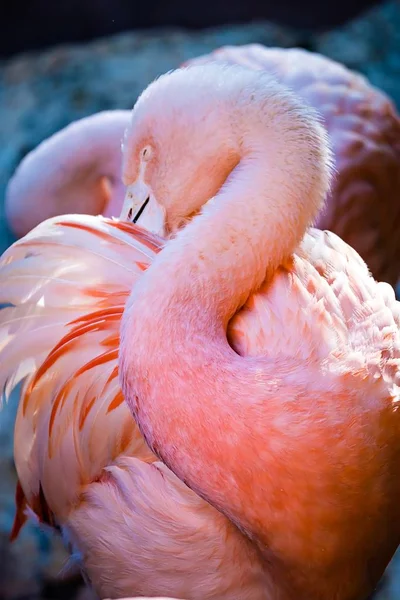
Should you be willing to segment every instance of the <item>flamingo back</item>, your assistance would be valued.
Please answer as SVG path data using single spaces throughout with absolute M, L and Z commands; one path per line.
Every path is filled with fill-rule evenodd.
M 340 377 L 357 373 L 362 386 L 368 381 L 374 386 L 382 384 L 382 393 L 388 381 L 392 384 L 392 399 L 397 402 L 400 397 L 400 304 L 396 299 L 393 287 L 385 282 L 377 282 L 371 277 L 367 266 L 358 253 L 334 233 L 311 228 L 306 234 L 296 253 L 274 273 L 231 320 L 228 331 L 228 337 L 232 346 L 239 354 L 247 356 L 296 357 L 304 364 L 328 364 L 331 372 Z M 376 390 L 371 396 L 380 397 Z

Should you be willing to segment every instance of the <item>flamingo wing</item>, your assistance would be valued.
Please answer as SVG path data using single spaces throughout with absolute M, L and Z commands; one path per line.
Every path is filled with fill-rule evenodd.
M 354 250 L 332 232 L 310 229 L 295 255 L 268 280 L 257 293 L 250 297 L 243 309 L 231 320 L 228 333 L 232 345 L 239 354 L 258 356 L 279 355 L 297 357 L 305 364 L 314 362 L 319 364 L 330 363 L 330 368 L 362 373 L 364 368 L 369 370 L 368 380 L 377 383 L 381 381 L 385 387 L 391 381 L 393 397 L 400 397 L 400 305 L 396 300 L 393 288 L 387 282 L 376 282 L 371 276 L 366 264 Z
M 15 538 L 29 513 L 41 522 L 58 528 L 100 596 L 122 597 L 131 594 L 161 594 L 207 600 L 261 597 L 259 591 L 265 587 L 263 568 L 255 548 L 224 516 L 195 494 L 152 454 L 140 433 L 122 396 L 118 374 L 119 325 L 127 297 L 138 278 L 161 248 L 162 240 L 135 225 L 98 217 L 78 215 L 54 218 L 42 223 L 6 251 L 0 261 L 0 363 L 0 388 L 6 398 L 20 381 L 22 389 L 15 428 L 14 456 L 19 480 L 16 493 L 17 511 L 13 532 Z
M 26 503 L 43 521 L 51 521 L 52 513 L 63 521 L 85 484 L 96 479 L 104 468 L 122 453 L 136 456 L 146 461 L 155 460 L 138 431 L 123 400 L 118 381 L 119 320 L 128 294 L 134 283 L 161 247 L 161 240 L 138 227 L 112 220 L 79 215 L 51 219 L 36 228 L 4 253 L 0 262 L 0 301 L 3 305 L 0 315 L 0 386 L 6 398 L 17 384 L 22 381 L 22 395 L 16 419 L 14 450 L 19 482 L 17 497 L 19 507 L 15 533 L 24 519 L 22 513 Z

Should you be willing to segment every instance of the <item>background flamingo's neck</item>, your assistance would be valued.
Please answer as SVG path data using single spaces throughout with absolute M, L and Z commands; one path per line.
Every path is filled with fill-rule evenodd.
M 41 221 L 56 215 L 75 213 L 97 214 L 102 213 L 108 216 L 119 214 L 123 198 L 123 188 L 121 178 L 121 142 L 130 118 L 130 111 L 105 111 L 85 118 L 73 123 L 43 142 L 34 150 L 27 155 L 18 167 L 8 186 L 5 204 L 6 216 L 12 228 L 17 235 L 23 235 Z M 114 205 L 108 207 L 109 202 Z

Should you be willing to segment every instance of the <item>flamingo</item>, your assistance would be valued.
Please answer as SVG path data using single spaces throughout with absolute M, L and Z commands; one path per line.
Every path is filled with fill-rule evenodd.
M 189 599 L 226 598 L 273 599 L 300 598 L 363 598 L 374 587 L 399 542 L 396 508 L 398 443 L 395 428 L 399 350 L 399 307 L 390 284 L 374 282 L 359 255 L 333 234 L 305 228 L 320 209 L 329 181 L 329 157 L 323 131 L 307 108 L 266 75 L 238 67 L 213 66 L 185 69 L 160 78 L 138 99 L 124 144 L 123 174 L 128 188 L 123 214 L 171 238 L 163 248 L 163 239 L 133 224 L 92 216 L 55 217 L 37 227 L 3 254 L 0 272 L 0 302 L 5 302 L 0 321 L 1 386 L 7 395 L 24 378 L 15 431 L 15 460 L 19 478 L 15 535 L 27 513 L 61 530 L 101 597 L 162 593 Z M 222 393 L 236 373 L 220 362 L 221 355 L 254 366 L 259 388 L 280 391 L 282 356 L 288 376 L 272 428 L 259 441 L 266 418 L 252 421 L 240 405 L 220 416 L 223 403 L 215 403 L 200 419 L 195 394 L 206 400 L 211 377 Z M 159 368 L 158 349 L 162 358 L 168 345 L 172 352 L 158 374 L 167 402 L 156 409 L 146 388 L 139 407 L 135 389 L 147 382 L 154 391 L 154 372 Z M 277 201 L 279 191 L 292 210 L 277 211 L 285 222 L 277 224 L 275 211 L 269 210 L 262 242 L 244 227 L 250 221 L 259 233 L 262 200 Z M 207 252 L 196 255 L 201 263 L 191 264 L 197 227 L 206 226 L 211 211 L 217 211 L 211 228 L 214 273 Z M 162 319 L 166 301 L 169 322 L 148 330 L 142 360 L 159 334 L 146 368 L 132 346 L 151 316 Z M 308 394 L 298 417 L 296 447 L 286 432 L 294 432 L 286 408 L 299 389 Z M 172 390 L 182 377 L 196 385 L 184 398 L 194 420 L 182 425 L 183 411 Z M 245 478 L 256 472 L 260 488 L 235 484 L 235 464 Z M 230 194 L 236 186 L 251 202 L 231 212 Z M 268 482 L 259 463 L 270 456 L 272 480 L 268 503 L 262 495 Z M 165 265 L 157 298 L 142 299 L 151 291 L 155 273 Z M 179 247 L 184 242 L 188 256 L 171 276 L 171 257 L 181 258 Z M 120 369 L 126 398 L 152 451 L 140 433 L 123 398 L 118 379 Z M 167 295 L 175 283 L 182 286 L 179 306 Z M 266 387 L 261 366 L 273 365 L 274 377 Z M 142 297 L 141 324 L 135 323 L 132 307 Z M 184 288 L 183 274 L 202 291 L 193 299 L 190 285 Z M 184 353 L 188 338 L 204 355 Z M 262 273 L 252 274 L 247 262 L 250 253 Z M 217 307 L 225 323 L 222 328 L 209 313 Z M 202 482 L 193 476 L 206 452 L 210 461 L 201 464 Z M 260 455 L 249 464 L 251 439 Z M 243 290 L 243 284 L 262 285 L 257 293 Z M 247 160 L 239 152 L 256 150 Z M 219 490 L 214 488 L 216 471 L 220 477 Z M 207 301 L 198 314 L 198 299 Z M 264 115 L 254 128 L 255 115 Z M 170 337 L 161 337 L 170 324 Z M 122 314 L 122 343 L 118 333 Z M 239 519 L 235 499 L 242 505 Z M 177 334 L 183 344 L 177 353 Z M 226 210 L 232 221 L 225 227 Z
M 265 75 L 241 67 L 212 65 L 176 71 L 154 82 L 137 101 L 125 143 L 123 175 L 128 191 L 124 208 L 134 219 L 149 209 L 173 236 L 133 288 L 122 317 L 119 361 L 122 392 L 149 447 L 186 485 L 227 517 L 249 538 L 262 556 L 273 599 L 362 599 L 371 593 L 400 542 L 400 519 L 398 510 L 400 441 L 399 430 L 400 370 L 399 305 L 390 286 L 377 284 L 358 254 L 334 234 L 310 228 L 326 198 L 330 179 L 330 156 L 324 130 L 300 100 Z M 242 307 L 245 336 L 230 335 L 227 326 Z M 184 210 L 195 216 L 183 229 L 179 229 Z
M 367 263 L 374 276 L 395 286 L 399 278 L 400 239 L 397 233 L 400 226 L 400 120 L 392 101 L 381 91 L 370 84 L 366 78 L 323 56 L 301 49 L 266 48 L 258 43 L 234 47 L 223 47 L 210 54 L 190 60 L 187 65 L 203 64 L 212 61 L 226 62 L 272 73 L 318 110 L 331 137 L 337 173 L 324 211 L 317 217 L 316 226 L 333 231 L 353 247 Z M 121 209 L 124 191 L 118 184 L 121 173 L 120 143 L 124 129 L 129 123 L 130 111 L 108 111 L 78 121 L 44 142 L 24 159 L 11 180 L 6 195 L 6 214 L 13 231 L 18 235 L 23 235 L 45 218 L 71 212 L 117 216 Z

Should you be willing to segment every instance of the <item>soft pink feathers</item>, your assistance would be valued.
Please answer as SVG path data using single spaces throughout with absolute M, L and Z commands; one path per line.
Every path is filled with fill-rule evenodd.
M 393 103 L 384 92 L 371 85 L 365 77 L 324 56 L 301 49 L 266 48 L 258 43 L 240 47 L 225 46 L 210 54 L 190 60 L 187 64 L 204 64 L 215 61 L 231 64 L 239 64 L 248 68 L 267 71 L 293 90 L 321 114 L 331 140 L 337 172 L 327 204 L 316 223 L 316 227 L 333 231 L 354 248 L 367 263 L 375 278 L 396 285 L 400 275 L 400 237 L 398 233 L 400 224 L 400 118 Z
M 120 368 L 123 393 L 150 447 L 188 486 L 224 514 L 252 539 L 262 554 L 279 598 L 360 599 L 372 591 L 400 541 L 400 521 L 398 512 L 400 439 L 399 434 L 400 358 L 399 307 L 391 286 L 374 282 L 360 256 L 333 233 L 307 229 L 322 204 L 329 184 L 330 158 L 325 133 L 312 112 L 298 98 L 262 72 L 214 63 L 167 74 L 149 86 L 134 108 L 127 146 L 131 153 L 127 182 L 134 181 L 142 166 L 134 163 L 148 139 L 161 140 L 142 176 L 153 191 L 173 155 L 168 187 L 177 191 L 173 197 L 159 186 L 154 196 L 166 211 L 166 222 L 172 224 L 187 196 L 185 189 L 187 172 L 174 148 L 168 148 L 168 136 L 172 134 L 184 160 L 190 148 L 193 170 L 207 180 L 213 160 L 226 172 L 225 184 L 209 197 L 201 179 L 197 188 L 204 195 L 189 195 L 190 211 L 202 210 L 171 239 L 133 289 L 124 312 L 121 329 Z M 251 355 L 242 355 L 228 324 L 235 320 L 238 309 L 243 320 L 257 316 L 251 334 L 245 329 Z M 231 153 L 238 155 L 237 165 L 231 169 Z
M 6 368 L 3 383 L 9 391 L 21 377 L 27 376 L 17 421 L 16 442 L 16 462 L 21 485 L 18 492 L 20 509 L 28 504 L 45 523 L 58 524 L 82 554 L 85 567 L 101 595 L 139 593 L 167 593 L 193 598 L 263 598 L 276 591 L 273 568 L 262 563 L 257 550 L 226 518 L 192 492 L 158 461 L 146 445 L 123 402 L 117 378 L 117 359 L 119 348 L 119 323 L 128 293 L 158 251 L 161 241 L 134 227 L 98 218 L 69 217 L 44 223 L 3 255 L 0 276 L 0 300 L 13 305 L 4 309 L 0 323 L 0 359 Z M 390 285 L 374 283 L 359 256 L 334 235 L 310 230 L 292 260 L 284 262 L 258 293 L 253 295 L 229 324 L 228 339 L 239 355 L 256 356 L 273 353 L 319 364 L 328 358 L 340 370 L 349 347 L 354 350 L 352 366 L 362 374 L 366 357 L 375 388 L 384 391 L 392 385 L 391 393 L 395 399 L 398 385 L 399 311 Z M 305 554 L 290 549 L 300 561 L 315 550 L 306 533 L 298 538 Z M 284 535 L 298 523 L 287 502 L 288 518 L 280 524 Z M 315 454 L 304 436 L 303 466 Z M 227 464 L 222 461 L 209 461 L 208 466 L 217 465 L 223 480 Z M 209 357 L 191 371 L 194 377 L 202 373 Z M 309 507 L 308 517 L 313 524 L 318 504 Z M 156 348 L 163 330 L 162 326 L 153 333 Z M 233 425 L 243 426 L 241 419 L 232 412 Z M 194 440 L 202 445 L 203 438 L 197 429 Z M 321 425 L 315 431 L 323 439 L 326 433 Z M 353 533 L 362 535 L 355 518 Z M 155 311 L 154 305 L 146 306 L 147 315 Z M 269 444 L 282 442 L 270 435 Z M 200 423 L 203 432 L 207 434 L 206 421 Z M 155 539 L 165 540 L 155 549 Z M 172 575 L 180 563 L 182 572 Z M 157 281 L 158 294 L 164 289 Z M 253 510 L 264 509 L 261 502 Z

